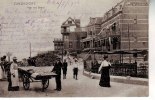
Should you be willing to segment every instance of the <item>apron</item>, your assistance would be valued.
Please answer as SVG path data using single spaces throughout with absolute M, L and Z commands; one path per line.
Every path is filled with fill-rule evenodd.
M 10 69 L 11 73 L 11 77 L 12 87 L 19 86 L 19 82 L 18 73 L 18 65 L 16 63 L 12 63 Z

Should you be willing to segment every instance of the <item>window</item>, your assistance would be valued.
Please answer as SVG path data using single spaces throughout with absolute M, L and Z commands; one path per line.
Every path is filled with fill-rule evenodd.
M 111 31 L 116 31 L 116 23 L 114 23 L 111 28 L 113 30 Z
M 120 5 L 119 8 L 119 10 L 122 10 L 122 5 Z
M 69 42 L 69 48 L 72 48 L 73 45 L 72 42 Z
M 90 30 L 89 35 L 92 35 L 92 31 L 91 32 Z
M 70 37 L 68 36 L 64 36 L 64 39 L 68 39 Z
M 111 41 L 113 45 L 113 50 L 120 49 L 120 37 L 113 37 Z
M 72 21 L 68 21 L 68 24 L 72 24 Z

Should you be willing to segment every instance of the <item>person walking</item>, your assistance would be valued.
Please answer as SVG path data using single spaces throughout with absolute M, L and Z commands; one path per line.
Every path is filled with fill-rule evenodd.
M 101 74 L 101 76 L 99 84 L 101 87 L 111 87 L 110 84 L 110 79 L 109 70 L 111 65 L 110 62 L 107 61 L 108 56 L 104 56 L 104 60 L 102 62 L 100 67 L 99 68 L 98 72 L 102 73 Z
M 79 67 L 77 59 L 75 59 L 75 62 L 73 66 L 74 66 L 73 69 L 73 78 L 77 80 L 78 80 L 77 76 L 78 78 L 78 67 Z
M 54 65 L 54 67 L 52 71 L 53 72 L 57 74 L 55 78 L 56 82 L 56 89 L 54 90 L 61 91 L 62 87 L 61 86 L 61 74 L 62 64 L 59 58 Z
M 66 60 L 64 60 L 63 65 L 63 79 L 66 79 L 67 69 L 68 64 L 67 64 Z
M 8 86 L 8 90 L 11 91 L 18 91 L 19 89 L 19 84 L 18 71 L 17 58 L 15 57 L 13 57 L 13 62 L 10 67 L 10 73 L 8 79 L 9 85 Z

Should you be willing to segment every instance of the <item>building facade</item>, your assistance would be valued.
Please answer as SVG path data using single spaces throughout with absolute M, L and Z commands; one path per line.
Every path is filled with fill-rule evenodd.
M 99 32 L 100 32 L 101 28 L 102 17 L 96 17 L 94 18 L 90 18 L 90 20 L 87 26 L 86 27 L 87 37 L 86 38 L 81 40 L 81 48 L 85 51 L 87 51 L 94 48 L 94 39 Z
M 85 37 L 86 37 L 86 35 L 85 28 L 81 28 L 80 25 L 80 19 L 74 19 L 70 17 L 62 24 L 61 29 L 62 39 L 64 44 L 63 47 L 65 54 L 67 53 L 71 53 L 75 52 L 76 53 L 81 51 L 81 49 L 80 40 Z
M 87 34 L 87 38 L 81 40 L 83 50 L 88 50 L 95 49 L 95 51 L 123 51 L 142 50 L 148 50 L 148 19 L 149 5 L 147 0 L 123 0 L 123 1 L 114 6 L 114 7 L 105 13 L 102 19 L 100 26 L 101 27 L 100 32 L 99 32 L 90 38 Z M 89 39 L 90 40 L 90 43 L 85 41 Z M 91 43 L 92 40 L 93 43 Z M 118 59 L 117 56 L 116 59 Z
M 57 53 L 61 54 L 62 52 L 63 47 L 63 43 L 62 39 L 56 38 L 55 38 L 53 42 L 54 44 L 54 51 Z
M 106 46 L 106 48 L 104 50 L 114 51 L 112 50 L 135 50 L 133 49 L 141 50 L 148 49 L 148 4 L 146 0 L 124 0 L 107 12 L 105 14 L 102 21 L 102 26 L 101 24 L 102 29 L 100 34 L 108 39 L 109 43 Z

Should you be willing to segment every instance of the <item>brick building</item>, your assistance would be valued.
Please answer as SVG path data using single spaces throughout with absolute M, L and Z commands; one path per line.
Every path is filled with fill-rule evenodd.
M 65 53 L 77 53 L 81 51 L 80 40 L 85 37 L 86 37 L 86 35 L 85 28 L 81 28 L 80 25 L 80 19 L 74 19 L 70 17 L 62 24 L 61 29 L 62 39 L 64 44 L 63 48 Z
M 98 17 L 92 18 L 90 16 L 90 20 L 87 26 L 86 27 L 87 37 L 86 38 L 81 40 L 82 44 L 81 43 L 81 48 L 87 51 L 88 50 L 94 48 L 93 42 L 94 44 L 94 39 L 98 33 L 99 33 L 101 29 L 101 25 L 102 17 Z
M 91 38 L 88 34 L 85 39 L 81 40 L 83 51 L 88 50 L 94 49 L 97 51 L 123 51 L 142 50 L 148 50 L 148 13 L 149 5 L 147 1 L 148 0 L 123 0 L 123 1 L 119 3 L 106 12 L 102 18 L 100 26 L 101 27 L 100 32 L 97 33 L 97 35 L 92 35 Z M 114 55 L 111 57 L 115 59 Z M 87 41 L 86 43 L 86 40 L 90 40 L 89 42 Z M 87 33 L 91 32 L 89 31 L 87 31 Z M 117 56 L 116 59 L 118 59 Z M 127 54 L 126 57 L 128 56 Z

